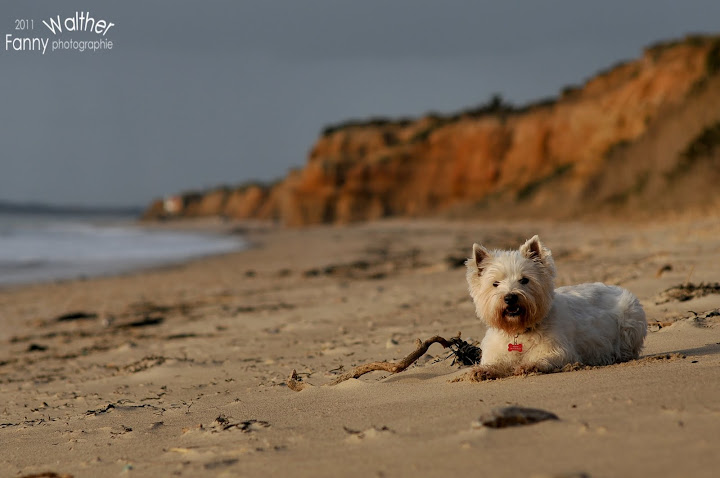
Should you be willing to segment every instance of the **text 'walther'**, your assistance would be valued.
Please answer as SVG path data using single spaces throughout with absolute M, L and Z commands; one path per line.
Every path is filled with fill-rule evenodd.
M 54 34 L 63 33 L 63 28 L 68 32 L 78 32 L 87 31 L 96 33 L 96 34 L 105 36 L 110 28 L 116 24 L 100 19 L 96 20 L 95 18 L 91 17 L 89 12 L 75 12 L 75 15 L 67 17 L 62 21 L 59 14 L 54 18 L 50 17 L 48 21 L 43 20 L 42 23 Z

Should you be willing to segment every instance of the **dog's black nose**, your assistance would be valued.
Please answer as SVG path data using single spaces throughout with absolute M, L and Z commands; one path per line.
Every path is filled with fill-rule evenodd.
M 518 299 L 518 298 L 517 294 L 512 293 L 504 296 L 504 302 L 508 305 L 513 305 L 517 303 Z

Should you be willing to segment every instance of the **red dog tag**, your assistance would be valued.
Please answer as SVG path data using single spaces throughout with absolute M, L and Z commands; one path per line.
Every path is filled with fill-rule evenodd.
M 511 352 L 513 351 L 522 352 L 523 347 L 521 342 L 520 344 L 508 344 L 508 351 Z

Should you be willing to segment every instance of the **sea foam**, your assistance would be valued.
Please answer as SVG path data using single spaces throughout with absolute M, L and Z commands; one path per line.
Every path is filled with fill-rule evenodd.
M 240 237 L 196 232 L 170 231 L 139 227 L 128 220 L 93 218 L 59 218 L 48 216 L 9 214 L 0 214 L 0 284 L 21 283 L 103 275 L 125 272 L 135 269 L 180 262 L 188 259 L 242 249 L 247 245 Z

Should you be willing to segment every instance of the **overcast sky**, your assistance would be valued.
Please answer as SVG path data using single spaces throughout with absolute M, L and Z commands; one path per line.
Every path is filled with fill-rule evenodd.
M 288 168 L 301 166 L 323 126 L 355 117 L 417 115 L 429 111 L 449 112 L 484 102 L 495 92 L 516 104 L 554 95 L 565 85 L 579 83 L 617 61 L 637 57 L 645 45 L 694 32 L 720 31 L 720 1 L 524 1 L 325 0 L 239 1 L 45 1 L 2 2 L 0 6 L 0 147 L 0 200 L 87 205 L 143 205 L 153 198 L 177 191 L 283 177 Z M 114 23 L 104 37 L 91 32 L 65 32 L 54 36 L 41 22 L 49 18 L 74 16 L 76 11 L 89 11 L 91 17 Z M 53 39 L 96 40 L 102 38 L 113 41 L 113 49 L 100 52 L 50 51 Z M 51 38 L 46 53 L 6 50 L 6 36 Z M 16 30 L 16 19 L 34 20 L 34 30 Z

